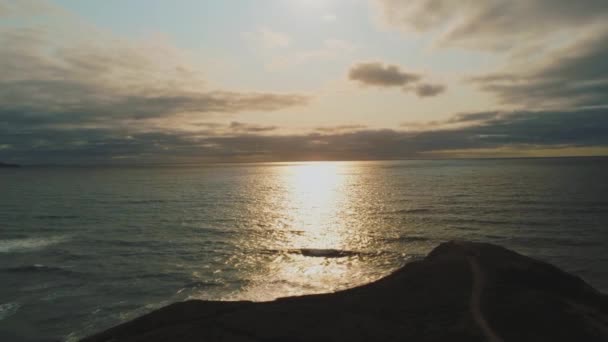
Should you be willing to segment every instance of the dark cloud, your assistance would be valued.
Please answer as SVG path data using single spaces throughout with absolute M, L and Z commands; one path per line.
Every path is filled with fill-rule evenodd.
M 548 35 L 563 33 L 570 33 L 583 27 L 593 29 L 594 25 L 605 23 L 608 18 L 608 5 L 605 0 L 483 0 L 463 1 L 441 0 L 414 0 L 410 1 L 394 0 L 375 0 L 380 8 L 382 17 L 387 24 L 404 29 L 417 31 L 438 30 L 444 31 L 443 42 L 449 44 L 456 44 L 498 49 L 503 49 L 526 44 L 531 40 L 542 39 Z
M 99 160 L 100 161 L 154 159 L 176 156 L 195 157 L 206 151 L 216 153 L 213 142 L 201 142 L 203 137 L 251 134 L 273 131 L 275 127 L 254 125 L 236 122 L 231 125 L 200 122 L 236 113 L 258 111 L 269 112 L 306 104 L 309 96 L 298 94 L 221 90 L 210 88 L 198 71 L 190 66 L 182 51 L 164 42 L 137 42 L 119 39 L 87 25 L 59 8 L 40 0 L 6 1 L 0 0 L 0 16 L 10 16 L 14 23 L 0 27 L 0 130 L 0 158 L 5 159 L 8 155 L 26 160 L 52 162 Z M 181 129 L 166 127 L 166 122 Z
M 588 109 L 571 111 L 548 111 L 488 112 L 461 114 L 443 122 L 438 122 L 422 130 L 408 131 L 360 129 L 351 131 L 285 135 L 263 135 L 253 132 L 207 135 L 196 132 L 171 131 L 143 132 L 131 132 L 128 128 L 118 129 L 61 129 L 42 127 L 13 130 L 0 123 L 0 160 L 28 163 L 92 163 L 198 161 L 271 161 L 296 160 L 387 159 L 415 158 L 438 152 L 470 150 L 484 149 L 514 148 L 524 151 L 532 149 L 576 147 L 608 147 L 608 109 Z M 211 130 L 218 129 L 223 132 L 225 126 L 210 125 Z
M 400 67 L 395 65 L 384 65 L 383 63 L 375 62 L 370 63 L 360 63 L 353 66 L 349 72 L 349 79 L 365 85 L 385 87 L 401 87 L 411 83 L 417 82 L 422 76 L 412 73 L 403 72 Z
M 364 125 L 335 125 L 337 126 L 333 126 L 317 127 L 315 130 L 322 133 L 339 133 L 357 131 L 364 130 L 368 127 Z
M 595 106 L 608 105 L 608 30 L 591 37 L 555 52 L 535 66 L 529 66 L 525 69 L 512 67 L 513 72 L 483 75 L 470 80 L 479 85 L 483 90 L 497 94 L 502 102 L 508 104 L 534 106 Z
M 505 145 L 522 144 L 549 146 L 553 145 L 586 146 L 608 146 L 608 109 L 589 109 L 587 110 L 561 111 L 547 111 L 531 112 L 525 111 L 511 112 L 477 113 L 461 115 L 458 120 L 462 122 L 475 121 L 485 117 L 478 125 L 471 126 L 454 130 L 480 137 L 486 145 L 493 147 Z
M 400 67 L 396 65 L 385 64 L 378 62 L 371 62 L 367 63 L 360 63 L 352 66 L 349 72 L 349 79 L 368 86 L 387 87 L 399 87 L 405 92 L 414 92 L 420 97 L 431 97 L 436 96 L 446 91 L 446 86 L 437 84 L 420 83 L 423 77 L 422 75 L 402 71 Z
M 229 126 L 230 129 L 234 131 L 240 132 L 253 133 L 265 132 L 274 131 L 278 129 L 278 127 L 276 126 L 268 126 L 251 124 L 239 122 L 231 122 Z
M 234 122 L 233 124 L 207 123 L 203 120 L 231 117 L 233 113 L 258 111 L 269 112 L 306 104 L 310 98 L 302 94 L 221 90 L 210 88 L 197 70 L 191 67 L 179 49 L 162 42 L 147 43 L 121 40 L 92 28 L 42 1 L 26 0 L 17 3 L 0 0 L 0 15 L 9 15 L 24 19 L 0 28 L 0 129 L 0 159 L 13 158 L 35 162 L 62 162 L 130 160 L 159 160 L 176 156 L 186 158 L 200 157 L 201 153 L 225 154 L 217 151 L 214 143 L 201 140 L 217 136 L 232 136 L 268 132 L 276 128 Z M 32 18 L 40 14 L 44 25 Z M 61 13 L 56 16 L 42 16 L 54 12 Z
M 58 124 L 82 124 L 91 123 L 120 125 L 124 120 L 139 120 L 172 116 L 181 113 L 234 113 L 246 111 L 273 111 L 293 106 L 306 104 L 306 96 L 262 93 L 242 93 L 218 91 L 204 92 L 180 92 L 171 90 L 136 94 L 117 93 L 81 83 L 73 83 L 67 80 L 58 80 L 50 81 L 36 80 L 34 81 L 0 82 L 0 121 L 23 122 Z
M 437 84 L 420 84 L 415 87 L 416 94 L 420 97 L 433 97 L 439 95 L 444 92 L 446 91 L 446 86 Z
M 471 80 L 479 85 L 481 89 L 497 95 L 502 104 L 532 109 L 551 108 L 570 108 L 608 105 L 608 12 L 608 2 L 601 0 L 478 0 L 466 1 L 436 0 L 376 0 L 385 22 L 392 26 L 410 30 L 439 32 L 440 42 L 444 44 L 501 50 L 508 50 L 511 54 L 504 71 L 479 76 Z
M 495 119 L 501 115 L 501 112 L 491 111 L 486 112 L 470 113 L 457 114 L 453 116 L 449 119 L 444 122 L 450 124 L 458 123 L 462 123 L 481 122 L 489 121 Z

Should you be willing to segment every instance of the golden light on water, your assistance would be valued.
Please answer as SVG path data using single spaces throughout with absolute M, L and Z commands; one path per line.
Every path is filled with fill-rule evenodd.
M 269 300 L 279 297 L 326 292 L 330 292 L 350 286 L 354 283 L 363 283 L 378 277 L 377 272 L 370 272 L 358 253 L 365 249 L 365 232 L 352 224 L 356 220 L 351 217 L 355 210 L 358 193 L 353 191 L 353 183 L 356 179 L 356 164 L 341 162 L 315 162 L 287 164 L 277 167 L 272 180 L 272 184 L 280 184 L 264 202 L 255 204 L 265 206 L 256 209 L 258 214 L 278 214 L 272 234 L 265 235 L 263 239 L 247 242 L 257 248 L 268 249 L 272 252 L 263 263 L 264 267 L 251 271 L 252 283 L 238 293 L 225 299 Z
M 290 219 L 292 226 L 297 228 L 301 233 L 293 237 L 286 247 L 291 248 L 324 249 L 339 249 L 345 247 L 345 239 L 346 227 L 342 226 L 339 218 L 341 209 L 348 206 L 349 197 L 345 188 L 346 178 L 345 173 L 350 165 L 342 163 L 319 162 L 294 165 L 283 170 L 287 193 L 287 201 L 286 214 Z

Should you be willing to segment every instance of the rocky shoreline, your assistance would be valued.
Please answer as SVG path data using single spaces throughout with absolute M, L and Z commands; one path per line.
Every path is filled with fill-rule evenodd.
M 555 267 L 495 245 L 464 242 L 450 242 L 439 245 L 424 259 L 407 265 L 388 276 L 373 283 L 337 293 L 285 298 L 265 303 L 194 301 L 173 304 L 137 319 L 84 339 L 91 342 L 144 341 L 405 341 L 608 341 L 608 296 L 598 292 L 582 280 Z

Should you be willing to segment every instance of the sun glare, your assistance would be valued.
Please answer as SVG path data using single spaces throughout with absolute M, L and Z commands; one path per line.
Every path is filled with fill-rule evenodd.
M 340 248 L 343 243 L 339 227 L 330 225 L 339 213 L 340 208 L 345 200 L 342 190 L 345 180 L 343 172 L 346 166 L 342 163 L 319 162 L 291 166 L 286 169 L 284 175 L 287 185 L 290 205 L 289 212 L 294 226 L 303 232 L 295 241 L 291 241 L 292 247 L 303 248 Z
M 251 276 L 254 280 L 252 284 L 227 300 L 270 300 L 280 296 L 300 295 L 312 292 L 330 292 L 346 286 L 349 281 L 353 281 L 352 276 L 363 279 L 370 276 L 363 275 L 362 264 L 355 253 L 362 247 L 354 243 L 361 232 L 352 230 L 345 219 L 349 214 L 354 198 L 349 190 L 354 164 L 346 162 L 306 162 L 279 166 L 277 176 L 281 185 L 279 195 L 268 200 L 274 208 L 279 202 L 282 219 L 278 227 L 283 233 L 269 241 L 258 241 L 257 244 L 271 246 L 280 252 L 276 258 L 269 260 L 263 271 L 258 270 Z M 337 258 L 333 254 L 350 252 L 355 254 Z M 306 290 L 303 290 L 302 284 L 306 284 Z

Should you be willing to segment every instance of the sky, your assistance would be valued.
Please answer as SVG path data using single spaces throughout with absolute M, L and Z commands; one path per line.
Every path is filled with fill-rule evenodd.
M 0 161 L 34 164 L 229 162 L 565 156 L 608 155 L 608 3 L 604 0 L 217 0 L 0 0 Z

